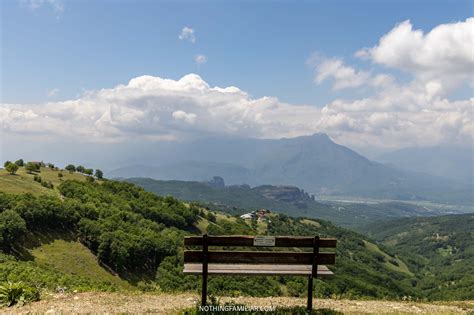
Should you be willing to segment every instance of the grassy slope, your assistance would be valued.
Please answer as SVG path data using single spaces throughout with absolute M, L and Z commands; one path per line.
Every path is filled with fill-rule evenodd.
M 386 253 L 381 250 L 377 245 L 371 242 L 364 240 L 365 247 L 370 251 L 377 253 L 383 256 L 384 258 L 384 264 L 387 268 L 392 270 L 395 271 L 400 272 L 413 276 L 413 274 L 409 269 L 405 263 L 397 257 L 392 257 Z
M 98 281 L 111 283 L 119 288 L 132 289 L 131 285 L 110 272 L 99 264 L 95 255 L 86 247 L 78 241 L 61 239 L 54 239 L 53 241 L 41 244 L 39 247 L 32 248 L 30 252 L 38 266 L 53 269 L 66 274 L 75 275 L 96 280 Z
M 69 180 L 85 181 L 85 176 L 78 173 L 72 173 L 62 170 L 55 170 L 43 167 L 41 167 L 40 172 L 32 174 L 26 172 L 25 167 L 20 167 L 16 174 L 14 175 L 9 174 L 6 170 L 0 168 L 0 191 L 8 193 L 31 193 L 36 195 L 45 194 L 57 194 L 57 190 L 56 188 L 62 181 Z M 39 183 L 33 180 L 35 174 L 40 176 L 43 180 L 52 182 L 55 188 L 53 189 L 45 188 Z M 57 174 L 61 172 L 63 175 L 63 179 L 59 178 Z
M 55 270 L 62 274 L 81 277 L 104 283 L 109 283 L 118 288 L 127 289 L 132 289 L 131 285 L 110 272 L 104 267 L 99 264 L 95 255 L 86 247 L 75 239 L 68 235 L 53 233 L 40 234 L 30 235 L 25 242 L 27 254 L 34 262 L 36 266 L 50 270 Z M 21 167 L 15 175 L 11 175 L 3 169 L 0 169 L 0 192 L 12 193 L 16 194 L 25 193 L 30 193 L 36 195 L 43 195 L 41 194 L 53 195 L 58 194 L 57 186 L 59 186 L 62 181 L 69 180 L 85 181 L 85 176 L 79 173 L 73 173 L 63 170 L 58 170 L 42 167 L 39 173 L 30 174 L 26 172 L 24 167 Z M 35 174 L 41 176 L 42 180 L 46 181 L 50 181 L 55 185 L 53 189 L 45 188 L 39 183 L 33 180 Z M 62 178 L 57 177 L 60 172 L 64 175 Z

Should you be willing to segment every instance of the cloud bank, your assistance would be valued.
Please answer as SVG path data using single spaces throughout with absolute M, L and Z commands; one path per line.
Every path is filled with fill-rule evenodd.
M 449 99 L 449 91 L 468 83 L 472 78 L 468 69 L 473 66 L 473 44 L 471 27 L 474 19 L 469 19 L 464 22 L 441 25 L 426 34 L 413 28 L 409 22 L 401 23 L 383 37 L 376 46 L 358 51 L 357 55 L 378 64 L 408 72 L 412 75 L 412 81 L 401 83 L 386 73 L 358 70 L 344 63 L 343 59 L 318 57 L 312 64 L 315 71 L 315 84 L 332 79 L 334 89 L 351 89 L 369 86 L 373 89 L 372 96 L 347 100 L 337 99 L 323 106 L 300 105 L 284 103 L 275 97 L 255 98 L 237 87 L 212 87 L 197 74 L 188 74 L 177 80 L 162 78 L 155 76 L 142 76 L 131 79 L 128 83 L 111 88 L 87 92 L 78 99 L 42 104 L 2 104 L 0 111 L 1 128 L 4 134 L 23 135 L 29 138 L 63 138 L 95 142 L 121 142 L 131 140 L 176 140 L 217 135 L 263 138 L 291 137 L 319 132 L 325 132 L 338 142 L 350 146 L 365 147 L 394 148 L 452 143 L 472 144 L 474 132 L 473 114 L 474 99 L 454 100 Z M 385 52 L 394 50 L 398 53 L 389 56 Z

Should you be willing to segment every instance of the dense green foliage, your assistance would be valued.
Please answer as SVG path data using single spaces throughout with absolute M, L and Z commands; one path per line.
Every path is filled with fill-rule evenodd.
M 38 235 L 67 233 L 78 239 L 94 253 L 103 267 L 118 274 L 137 287 L 148 290 L 158 286 L 165 291 L 200 290 L 200 278 L 195 276 L 184 276 L 182 272 L 183 235 L 205 232 L 212 234 L 322 235 L 338 238 L 337 262 L 333 269 L 336 275 L 329 279 L 315 281 L 315 292 L 318 297 L 385 298 L 401 298 L 406 295 L 415 298 L 432 297 L 416 284 L 421 276 L 414 277 L 398 257 L 386 250 L 381 250 L 366 237 L 334 225 L 326 221 L 291 217 L 281 214 L 270 214 L 266 221 L 243 220 L 237 216 L 203 209 L 193 204 L 187 205 L 172 197 L 160 197 L 130 183 L 106 180 L 97 182 L 83 182 L 66 180 L 57 186 L 61 196 L 35 196 L 28 194 L 10 194 L 0 193 L 0 250 L 0 283 L 8 281 L 25 281 L 29 285 L 53 289 L 60 287 L 82 290 L 118 290 L 114 283 L 56 270 L 54 266 L 40 265 L 32 258 L 28 249 L 40 245 L 33 242 Z M 211 276 L 209 283 L 209 292 L 215 294 L 266 296 L 273 295 L 305 296 L 306 292 L 306 279 L 302 277 L 231 277 Z
M 107 181 L 101 184 L 66 181 L 59 188 L 65 199 L 49 196 L 36 197 L 28 194 L 18 195 L 0 194 L 0 226 L 1 244 L 4 251 L 9 252 L 22 233 L 29 232 L 61 229 L 74 231 L 91 250 L 96 253 L 101 263 L 110 267 L 120 273 L 128 274 L 132 273 L 153 274 L 164 257 L 176 254 L 178 245 L 184 230 L 191 227 L 196 217 L 196 210 L 188 207 L 171 197 L 162 198 L 146 192 L 136 186 L 126 183 Z
M 39 300 L 40 296 L 39 292 L 36 288 L 26 285 L 21 282 L 11 283 L 13 282 L 9 282 L 4 285 L 0 285 L 0 306 L 12 306 L 16 304 L 22 304 L 28 302 L 35 301 Z
M 433 299 L 474 299 L 474 213 L 465 215 L 454 215 L 425 218 L 407 218 L 370 225 L 365 228 L 369 235 L 377 239 L 389 249 L 398 253 L 402 256 L 411 269 L 418 277 L 413 280 L 415 287 L 423 291 L 429 297 Z

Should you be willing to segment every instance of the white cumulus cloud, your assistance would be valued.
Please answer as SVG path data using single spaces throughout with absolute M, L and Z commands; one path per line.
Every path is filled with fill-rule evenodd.
M 177 37 L 181 40 L 184 40 L 194 43 L 196 42 L 196 38 L 194 29 L 189 27 L 183 27 L 179 36 Z
M 315 72 L 314 81 L 316 84 L 320 84 L 326 80 L 333 80 L 333 89 L 338 90 L 346 88 L 351 88 L 358 87 L 367 83 L 370 77 L 369 73 L 365 71 L 358 71 L 351 67 L 344 64 L 343 60 L 338 58 L 327 58 L 316 53 L 311 56 L 308 61 L 309 65 L 313 67 Z
M 143 76 L 134 78 L 124 85 L 88 92 L 80 98 L 73 100 L 32 105 L 14 104 L 3 104 L 0 108 L 0 119 L 3 123 L 3 132 L 14 134 L 27 134 L 30 139 L 35 136 L 64 137 L 101 142 L 116 142 L 140 139 L 148 140 L 175 139 L 213 135 L 232 135 L 248 137 L 267 138 L 291 137 L 325 131 L 338 142 L 353 146 L 363 146 L 396 147 L 412 145 L 427 145 L 445 142 L 458 142 L 467 143 L 472 140 L 474 130 L 472 114 L 474 100 L 450 101 L 437 93 L 436 84 L 391 86 L 371 97 L 349 101 L 345 100 L 336 100 L 322 107 L 284 103 L 273 97 L 252 98 L 245 92 L 236 87 L 211 87 L 199 75 L 189 74 L 178 80 L 174 80 L 151 76 Z
M 421 30 L 414 29 L 410 21 L 405 21 L 397 25 L 389 32 L 381 38 L 378 44 L 371 48 L 360 49 L 355 56 L 370 59 L 375 63 L 407 72 L 425 81 L 441 77 L 445 80 L 446 85 L 459 82 L 468 78 L 472 80 L 474 68 L 474 18 L 469 18 L 464 21 L 438 25 L 426 34 Z

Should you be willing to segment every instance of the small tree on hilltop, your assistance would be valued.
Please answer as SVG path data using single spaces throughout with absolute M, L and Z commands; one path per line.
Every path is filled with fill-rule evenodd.
M 84 173 L 85 169 L 85 167 L 81 165 L 80 165 L 76 167 L 76 171 L 80 173 Z
M 96 169 L 95 171 L 95 175 L 98 179 L 102 179 L 103 177 L 103 173 L 100 169 Z
M 28 162 L 25 167 L 26 171 L 30 173 L 32 172 L 39 171 L 39 164 L 31 162 Z
M 72 173 L 73 172 L 77 171 L 76 170 L 76 167 L 74 165 L 70 164 L 66 166 L 65 169 Z
M 87 175 L 92 176 L 94 172 L 93 169 L 85 169 L 83 173 Z
M 6 165 L 5 169 L 12 175 L 14 175 L 17 171 L 19 168 L 19 166 L 17 164 L 13 163 L 8 163 L 10 164 Z
M 19 166 L 19 167 L 23 167 L 24 165 L 24 160 L 22 159 L 17 159 L 19 160 L 15 161 L 15 164 Z
M 8 167 L 6 166 L 12 163 L 11 161 L 6 161 L 4 164 L 4 168 Z

